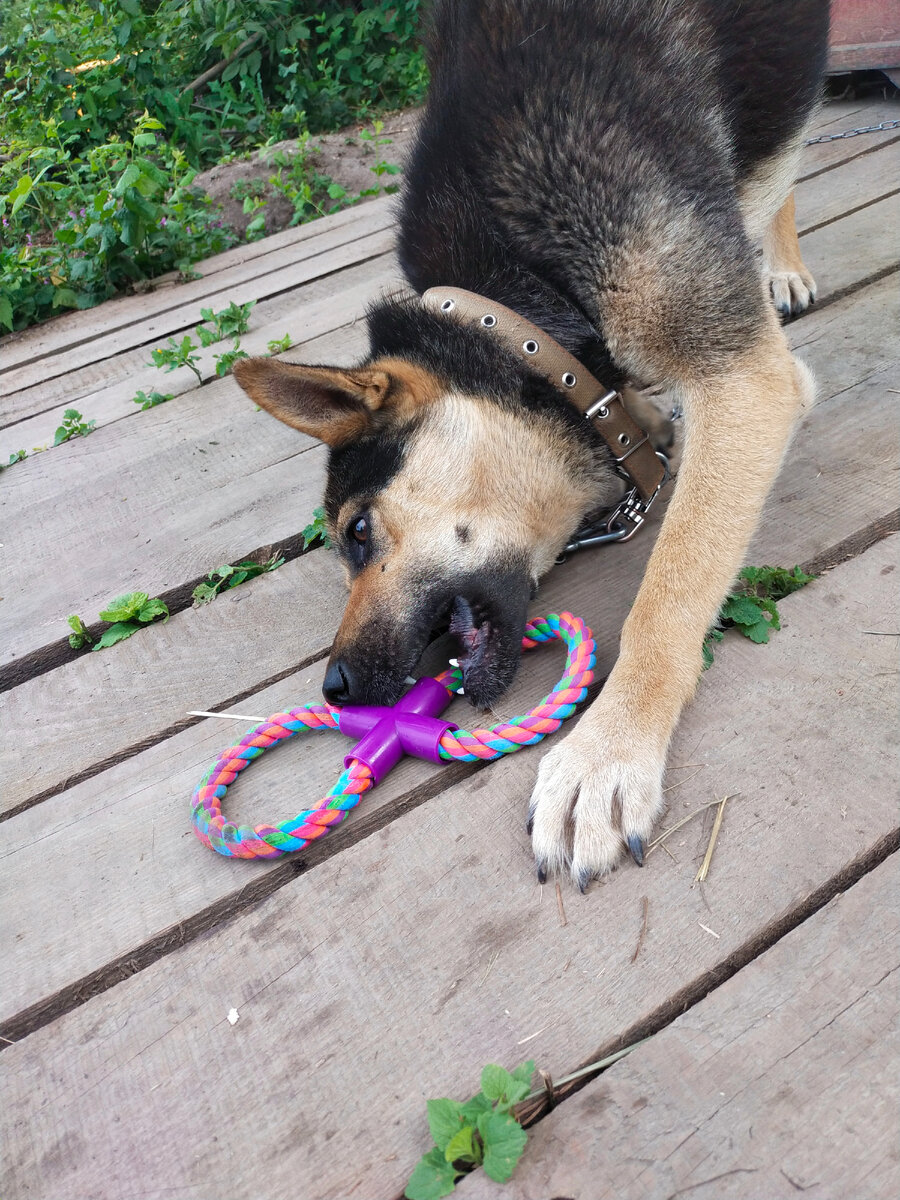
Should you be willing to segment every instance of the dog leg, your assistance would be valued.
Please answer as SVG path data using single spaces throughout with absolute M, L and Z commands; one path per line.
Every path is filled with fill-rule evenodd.
M 530 822 L 539 876 L 570 869 L 574 882 L 584 890 L 591 878 L 612 868 L 626 844 L 637 862 L 642 862 L 644 844 L 663 805 L 662 781 L 667 747 L 683 705 L 693 695 L 701 670 L 703 641 L 738 570 L 801 407 L 812 399 L 812 381 L 805 367 L 793 361 L 774 313 L 767 309 L 757 343 L 718 376 L 682 380 L 687 441 L 675 491 L 643 581 L 622 632 L 620 656 L 601 694 L 572 733 L 543 759 L 530 806 Z
M 785 317 L 805 311 L 816 298 L 816 287 L 815 280 L 803 262 L 796 231 L 794 195 L 792 191 L 772 220 L 763 238 L 763 276 L 777 311 Z

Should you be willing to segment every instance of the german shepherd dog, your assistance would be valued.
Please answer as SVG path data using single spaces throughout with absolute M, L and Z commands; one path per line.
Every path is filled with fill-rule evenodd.
M 367 315 L 371 352 L 357 368 L 294 365 L 262 358 L 238 362 L 234 374 L 253 400 L 283 421 L 331 446 L 325 505 L 331 537 L 347 567 L 350 595 L 325 676 L 324 695 L 331 703 L 393 703 L 440 622 L 458 636 L 466 695 L 480 708 L 495 703 L 516 673 L 527 606 L 538 582 L 584 518 L 615 503 L 623 488 L 610 447 L 554 383 L 488 330 L 420 298 L 427 288 L 463 288 L 525 317 L 614 390 L 633 382 L 666 386 L 684 410 L 684 449 L 674 491 L 637 597 L 623 626 L 619 657 L 600 695 L 577 726 L 541 763 L 528 814 L 538 873 L 568 872 L 579 888 L 613 867 L 627 847 L 637 862 L 663 802 L 662 784 L 668 741 L 700 675 L 702 643 L 741 562 L 799 413 L 812 399 L 812 378 L 790 354 L 777 314 L 799 313 L 815 298 L 815 285 L 802 261 L 795 232 L 792 188 L 804 135 L 818 97 L 827 43 L 828 0 L 437 0 L 429 37 L 430 98 L 405 175 L 399 230 L 400 261 L 412 290 L 376 301 Z

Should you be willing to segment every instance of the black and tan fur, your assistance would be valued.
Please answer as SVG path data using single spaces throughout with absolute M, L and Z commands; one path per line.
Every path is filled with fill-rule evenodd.
M 622 631 L 620 656 L 600 696 L 575 730 L 544 758 L 530 805 L 538 871 L 570 871 L 579 887 L 615 864 L 627 842 L 637 859 L 662 804 L 662 775 L 671 732 L 700 675 L 701 643 L 738 568 L 800 409 L 812 399 L 809 375 L 790 355 L 774 309 L 798 312 L 814 298 L 814 284 L 802 262 L 793 225 L 791 188 L 803 133 L 816 101 L 827 36 L 828 4 L 820 0 L 444 0 L 435 6 L 431 36 L 432 93 L 405 179 L 400 228 L 401 263 L 415 293 L 439 284 L 463 287 L 507 305 L 548 332 L 608 384 L 653 383 L 675 393 L 685 413 L 685 443 L 678 481 L 640 590 Z M 526 606 L 535 584 L 584 515 L 610 504 L 619 487 L 608 451 L 558 391 L 485 334 L 423 309 L 414 295 L 379 301 L 368 314 L 372 354 L 357 369 L 309 368 L 252 360 L 234 368 L 249 395 L 284 421 L 332 445 L 326 504 L 332 535 L 347 563 L 351 592 L 326 679 L 326 695 L 335 702 L 395 700 L 437 623 L 448 618 L 462 645 L 467 691 L 476 704 L 492 703 L 513 678 Z

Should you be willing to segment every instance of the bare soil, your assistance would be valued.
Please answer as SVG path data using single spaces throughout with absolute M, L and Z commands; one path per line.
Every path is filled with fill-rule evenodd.
M 357 196 L 365 190 L 400 182 L 397 176 L 383 175 L 379 178 L 371 168 L 382 162 L 403 167 L 421 109 L 411 109 L 383 118 L 383 127 L 376 137 L 372 121 L 356 124 L 333 134 L 321 135 L 310 139 L 305 150 L 313 171 L 345 188 L 348 196 Z M 249 189 L 265 198 L 265 236 L 290 226 L 294 211 L 291 201 L 272 186 L 270 180 L 278 169 L 273 160 L 278 150 L 292 158 L 303 149 L 296 140 L 286 140 L 254 153 L 250 156 L 214 166 L 196 177 L 195 183 L 222 207 L 224 222 L 243 239 L 254 214 L 243 212 L 243 195 Z M 334 202 L 325 200 L 326 212 Z M 368 139 L 359 136 L 366 132 L 373 135 Z

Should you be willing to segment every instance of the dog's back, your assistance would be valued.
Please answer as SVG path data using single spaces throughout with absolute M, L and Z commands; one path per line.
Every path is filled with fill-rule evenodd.
M 402 263 L 416 290 L 447 283 L 479 291 L 520 292 L 523 269 L 568 297 L 606 337 L 615 365 L 639 377 L 666 377 L 668 351 L 661 346 L 639 348 L 628 305 L 667 309 L 665 323 L 678 341 L 703 337 L 711 358 L 744 341 L 757 316 L 758 295 L 738 284 L 758 275 L 746 233 L 756 234 L 788 193 L 795 146 L 817 98 L 829 11 L 823 0 L 716 0 L 446 0 L 436 6 L 430 40 L 433 81 L 426 118 L 407 173 L 401 235 Z M 504 286 L 503 277 L 514 270 L 520 278 Z M 675 304 L 683 307 L 683 318 L 672 322 Z

